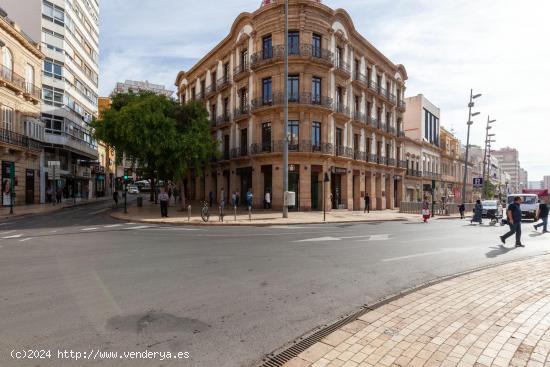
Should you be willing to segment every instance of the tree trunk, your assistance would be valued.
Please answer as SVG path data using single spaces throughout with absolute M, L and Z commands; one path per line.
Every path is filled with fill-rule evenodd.
M 150 202 L 154 202 L 155 201 L 155 197 L 156 187 L 154 178 L 150 178 L 150 191 Z

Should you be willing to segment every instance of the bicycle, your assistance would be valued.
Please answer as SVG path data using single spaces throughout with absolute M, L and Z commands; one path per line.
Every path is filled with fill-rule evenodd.
M 210 214 L 209 213 L 209 207 L 207 202 L 206 201 L 202 201 L 201 206 L 201 217 L 204 222 L 208 222 Z

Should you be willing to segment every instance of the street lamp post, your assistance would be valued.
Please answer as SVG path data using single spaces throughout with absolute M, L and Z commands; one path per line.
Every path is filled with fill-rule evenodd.
M 283 141 L 283 218 L 288 218 L 288 207 L 285 201 L 285 195 L 288 190 L 288 0 L 285 0 L 285 7 L 284 11 L 285 15 L 284 36 L 284 90 L 283 92 L 284 96 L 283 100 L 284 106 L 284 118 Z
M 326 219 L 326 212 L 325 193 L 325 187 L 326 183 L 330 182 L 330 179 L 328 173 L 326 173 L 325 172 L 323 181 L 322 183 L 323 187 L 322 192 L 322 196 L 323 214 L 323 220 L 325 223 Z
M 468 125 L 465 159 L 464 174 L 462 192 L 462 204 L 465 204 L 467 177 L 469 150 L 470 127 L 473 124 L 472 117 L 479 115 L 479 112 L 472 113 L 472 107 L 474 107 L 474 99 L 480 98 L 481 94 L 473 95 L 473 91 L 471 88 L 470 101 L 468 105 L 469 111 L 469 115 L 467 125 Z
M 486 179 L 486 172 L 490 171 L 489 167 L 490 161 L 487 157 L 488 149 L 489 147 L 489 155 L 490 153 L 490 138 L 496 135 L 494 134 L 489 134 L 489 130 L 492 128 L 491 124 L 497 121 L 495 120 L 490 120 L 489 115 L 487 118 L 486 134 L 485 141 L 485 145 L 483 161 L 483 172 L 482 176 L 483 180 L 483 187 L 482 196 L 484 199 L 486 195 L 485 188 L 487 184 Z M 489 173 L 487 176 L 491 175 Z

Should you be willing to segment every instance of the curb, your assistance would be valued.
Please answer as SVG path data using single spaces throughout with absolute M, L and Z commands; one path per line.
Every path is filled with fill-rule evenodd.
M 111 211 L 109 214 L 111 218 L 121 221 L 128 221 L 147 224 L 167 225 L 178 226 L 193 226 L 216 227 L 238 227 L 242 226 L 257 227 L 264 227 L 282 225 L 286 226 L 303 225 L 334 224 L 358 224 L 373 223 L 396 222 L 412 222 L 414 219 L 401 217 L 386 219 L 367 219 L 351 220 L 322 221 L 318 220 L 312 221 L 304 221 L 288 223 L 254 223 L 254 220 L 250 221 L 244 220 L 240 222 L 225 222 L 213 221 L 205 222 L 201 221 L 181 222 L 167 222 L 160 219 L 142 219 L 129 217 L 124 217 L 123 213 Z M 446 220 L 461 219 L 457 217 L 452 217 L 439 216 L 431 219 L 433 220 Z M 226 215 L 226 217 L 231 217 L 231 215 Z M 184 216 L 181 220 L 185 220 Z M 216 216 L 211 217 L 215 218 Z
M 43 215 L 57 212 L 66 209 L 89 205 L 102 202 L 105 201 L 109 201 L 106 199 L 104 200 L 87 201 L 81 203 L 58 206 L 57 206 L 53 209 L 48 211 L 33 213 L 24 213 L 20 214 L 16 213 L 12 215 L 9 214 L 0 216 L 0 219 L 5 219 L 18 218 L 37 215 Z
M 241 226 L 262 227 L 282 225 L 286 226 L 316 224 L 349 224 L 372 223 L 395 222 L 406 222 L 410 219 L 404 218 L 382 219 L 349 221 L 329 221 L 325 222 L 321 221 L 297 222 L 287 223 L 254 223 L 254 220 L 251 222 L 242 221 L 244 222 L 201 222 L 197 221 L 191 222 L 180 222 L 176 223 L 153 219 L 149 220 L 139 219 L 128 217 L 119 217 L 117 212 L 111 212 L 110 214 L 111 218 L 121 221 L 128 221 L 149 224 L 157 224 L 179 226 L 192 226 L 215 227 L 237 227 Z
M 434 285 L 438 284 L 463 276 L 468 275 L 485 270 L 518 262 L 527 261 L 542 256 L 546 256 L 550 255 L 550 250 L 544 254 L 532 255 L 518 259 L 514 259 L 496 263 L 484 265 L 468 270 L 454 274 L 441 276 L 412 287 L 403 290 L 397 293 L 379 299 L 370 304 L 366 304 L 340 317 L 336 320 L 310 330 L 288 343 L 268 354 L 263 357 L 255 366 L 260 367 L 280 367 L 313 345 L 320 341 L 325 336 L 356 320 L 360 317 L 385 305 L 403 297 Z M 333 327 L 337 324 L 337 328 Z

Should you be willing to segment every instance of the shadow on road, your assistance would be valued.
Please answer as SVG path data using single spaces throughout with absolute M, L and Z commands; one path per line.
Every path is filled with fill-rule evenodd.
M 545 233 L 532 233 L 528 235 L 531 237 L 538 237 L 543 235 Z
M 499 245 L 495 247 L 490 247 L 493 249 L 492 250 L 486 253 L 486 257 L 489 258 L 496 258 L 497 256 L 505 254 L 515 249 L 515 247 L 510 247 L 512 248 L 504 247 L 503 245 Z

